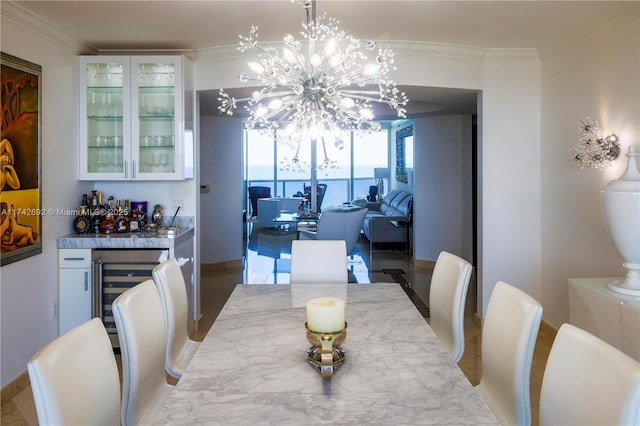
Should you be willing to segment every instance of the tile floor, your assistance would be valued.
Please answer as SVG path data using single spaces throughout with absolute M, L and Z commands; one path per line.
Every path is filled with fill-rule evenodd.
M 294 230 L 274 230 L 256 227 L 254 230 L 249 223 L 246 254 L 243 267 L 203 273 L 201 279 L 201 305 L 202 315 L 199 330 L 193 338 L 202 339 L 210 327 L 237 283 L 256 284 L 289 283 L 290 242 L 297 237 Z M 354 253 L 350 258 L 348 264 L 350 280 L 358 283 L 381 282 L 399 282 L 423 314 L 428 317 L 428 296 L 431 271 L 414 266 L 405 252 L 404 247 L 391 245 L 379 246 L 370 254 L 367 238 L 362 237 Z M 481 328 L 478 321 L 474 320 L 473 309 L 475 305 L 475 282 L 470 285 L 467 299 L 465 321 L 465 334 L 466 338 L 465 353 L 459 365 L 471 383 L 475 385 L 479 382 L 481 371 Z M 38 425 L 30 387 L 28 387 L 3 405 L 0 424 L 20 426 L 29 425 Z M 544 369 L 554 336 L 543 328 L 539 334 L 534 355 L 531 377 L 532 425 L 537 425 L 540 388 Z

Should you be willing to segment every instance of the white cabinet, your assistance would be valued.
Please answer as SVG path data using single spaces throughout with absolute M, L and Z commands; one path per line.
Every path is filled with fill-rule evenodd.
M 91 249 L 59 249 L 59 333 L 60 335 L 81 324 L 92 318 L 91 252 Z
M 79 180 L 181 180 L 190 177 L 193 147 L 185 144 L 193 144 L 193 66 L 188 58 L 176 55 L 166 56 L 79 56 Z
M 609 290 L 607 284 L 615 278 L 570 278 L 569 283 L 569 293 L 570 323 L 591 333 L 640 362 L 640 297 L 626 295 Z

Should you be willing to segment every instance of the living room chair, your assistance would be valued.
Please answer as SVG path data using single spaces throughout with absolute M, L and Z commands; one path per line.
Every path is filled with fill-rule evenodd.
M 504 282 L 498 282 L 490 298 L 482 331 L 481 356 L 482 373 L 480 381 L 476 388 L 479 394 L 496 416 L 501 424 L 510 425 L 531 425 L 530 380 L 532 358 L 543 309 L 539 302 L 524 292 Z
M 464 352 L 465 345 L 464 334 L 464 313 L 467 293 L 472 271 L 472 265 L 465 260 L 448 252 L 442 251 L 438 256 L 432 276 L 430 285 L 429 296 L 430 326 L 452 355 L 454 362 L 459 362 Z
M 290 283 L 347 283 L 348 279 L 346 246 L 344 240 L 326 240 L 320 241 L 306 240 L 293 240 L 291 249 Z
M 540 425 L 640 425 L 640 363 L 598 338 L 584 330 L 569 324 L 563 324 L 558 331 L 551 349 L 543 376 L 540 400 Z
M 188 299 L 186 286 L 181 269 L 175 258 L 170 258 L 154 267 L 152 271 L 152 276 L 162 302 L 166 328 L 166 345 L 165 368 L 168 374 L 176 379 L 180 379 L 193 356 L 199 347 L 200 342 L 189 339 L 188 330 Z
M 317 184 L 317 209 L 318 213 L 320 213 L 323 200 L 326 192 L 327 186 L 327 184 Z M 304 189 L 304 194 L 308 201 L 311 202 L 311 187 L 309 186 L 305 186 Z
M 251 213 L 250 217 L 252 218 L 258 216 L 258 205 L 257 200 L 261 198 L 271 198 L 271 188 L 263 186 L 248 186 L 248 191 L 251 207 Z
M 112 308 L 120 344 L 123 371 L 121 421 L 123 426 L 150 423 L 161 408 L 173 386 L 167 383 L 165 375 L 166 331 L 162 302 L 153 280 L 149 279 L 123 292 L 113 303 Z
M 323 212 L 318 222 L 316 231 L 302 230 L 299 235 L 299 240 L 344 240 L 346 245 L 346 251 L 347 255 L 353 251 L 358 240 L 366 214 L 369 209 L 353 206 L 347 207 L 336 207 L 332 209 L 328 209 Z
M 62 335 L 41 349 L 29 362 L 27 366 L 39 425 L 116 425 L 120 423 L 120 385 L 118 369 L 110 340 L 102 321 L 98 318 L 93 318 Z

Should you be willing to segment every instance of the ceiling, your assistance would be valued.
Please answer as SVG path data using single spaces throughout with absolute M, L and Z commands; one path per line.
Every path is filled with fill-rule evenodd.
M 258 25 L 261 41 L 279 41 L 286 32 L 298 36 L 305 14 L 301 5 L 290 0 L 174 1 L 94 1 L 30 1 L 13 1 L 20 7 L 44 19 L 73 37 L 100 51 L 115 50 L 197 50 L 220 46 L 236 45 L 239 34 L 247 34 L 251 25 Z M 361 39 L 436 42 L 486 48 L 528 48 L 545 49 L 555 42 L 611 13 L 626 2 L 610 1 L 464 1 L 338 0 L 321 0 L 316 3 L 319 16 L 323 12 L 340 20 L 340 27 Z M 415 87 L 403 87 L 410 99 L 409 112 L 413 115 L 433 114 L 474 113 L 476 108 L 476 94 L 472 91 Z M 217 116 L 217 91 L 201 94 L 201 114 Z

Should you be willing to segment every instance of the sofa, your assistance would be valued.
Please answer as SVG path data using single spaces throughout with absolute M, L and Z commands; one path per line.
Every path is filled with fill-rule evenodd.
M 412 218 L 413 198 L 412 194 L 398 190 L 391 190 L 384 198 L 381 202 L 367 202 L 368 211 L 363 223 L 362 229 L 364 234 L 369 240 L 371 244 L 383 242 L 407 242 L 407 228 L 396 226 L 390 221 L 411 222 Z

